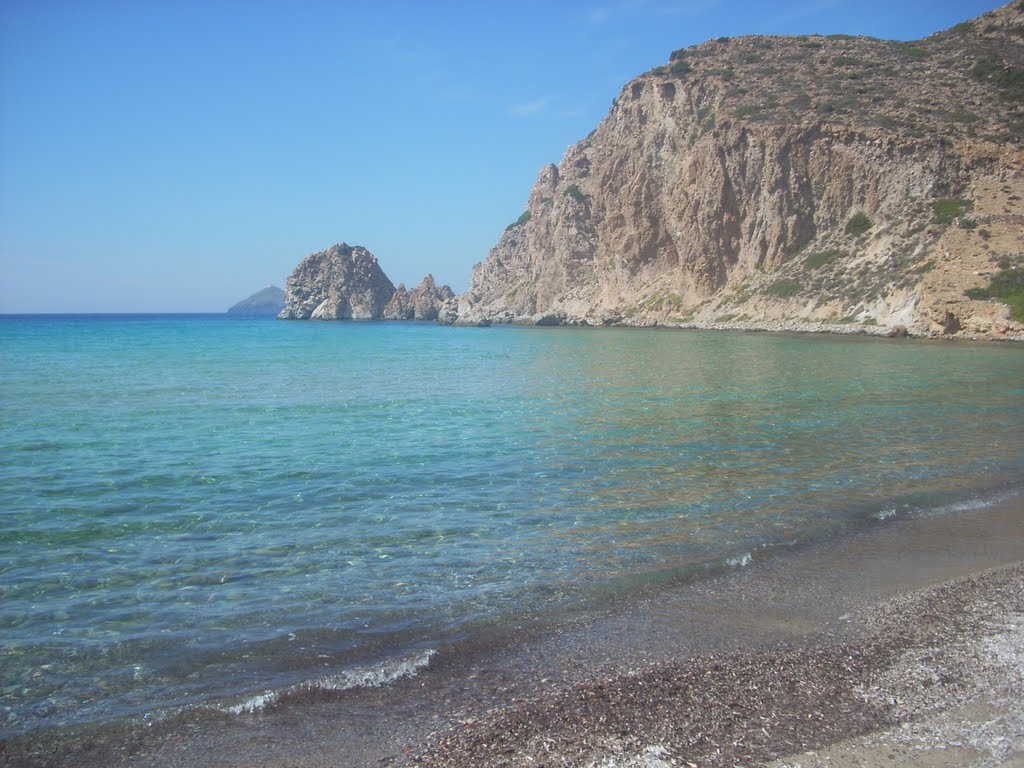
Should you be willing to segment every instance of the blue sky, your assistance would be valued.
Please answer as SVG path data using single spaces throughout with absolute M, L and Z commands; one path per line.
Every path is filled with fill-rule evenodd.
M 1001 5 L 993 0 L 780 0 L 773 3 L 719 0 L 594 0 L 590 2 L 319 2 L 315 0 L 0 0 L 0 312 L 219 311 L 270 283 L 280 285 L 303 256 L 342 240 L 370 248 L 393 281 L 414 285 L 428 270 L 458 291 L 466 290 L 472 268 L 523 209 L 537 172 L 597 126 L 626 80 L 666 60 L 670 51 L 719 36 L 848 32 L 897 39 L 919 38 Z

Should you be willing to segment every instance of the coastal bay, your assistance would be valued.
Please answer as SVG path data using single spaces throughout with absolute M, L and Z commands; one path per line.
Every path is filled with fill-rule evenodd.
M 651 745 L 682 757 L 684 741 L 643 723 L 678 722 L 692 707 L 681 694 L 686 677 L 703 673 L 708 695 L 727 684 L 711 673 L 727 659 L 743 685 L 756 677 L 753 658 L 795 665 L 865 642 L 863 672 L 894 665 L 899 643 L 882 653 L 866 615 L 893 597 L 1021 560 L 1021 358 L 1016 346 L 839 337 L 613 329 L 455 328 L 413 323 L 298 324 L 218 316 L 5 318 L 4 546 L 4 761 L 13 765 L 254 765 L 489 764 L 541 754 L 517 737 L 511 753 L 485 751 L 502 734 L 564 730 L 561 752 L 571 764 L 636 757 Z M 630 724 L 633 741 L 581 721 L 580 691 L 657 689 L 656 680 L 681 683 L 662 697 L 606 696 L 595 717 Z M 851 733 L 842 717 L 816 738 L 822 743 L 894 725 L 890 711 L 866 704 L 872 716 Z M 760 754 L 781 757 L 794 742 L 763 743 Z M 769 717 L 769 703 L 751 700 L 748 709 Z M 714 700 L 743 702 L 723 688 Z

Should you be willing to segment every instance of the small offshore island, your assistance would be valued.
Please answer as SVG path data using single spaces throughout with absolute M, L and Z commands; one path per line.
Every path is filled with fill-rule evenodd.
M 422 319 L 457 325 L 522 324 L 756 329 L 1024 340 L 1024 4 L 1020 0 L 919 41 L 903 42 L 842 35 L 724 37 L 671 53 L 669 61 L 627 83 L 600 125 L 556 164 L 542 168 L 524 210 L 474 270 L 469 290 L 455 297 L 428 278 L 412 292 L 394 288 L 367 249 L 340 244 L 305 259 L 288 280 L 283 319 Z

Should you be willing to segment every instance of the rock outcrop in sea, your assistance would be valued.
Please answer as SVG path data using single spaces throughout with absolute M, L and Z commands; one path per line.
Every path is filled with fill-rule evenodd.
M 432 275 L 427 275 L 415 289 L 409 291 L 402 285 L 397 289 L 381 268 L 375 256 L 362 246 L 350 246 L 343 242 L 304 258 L 286 280 L 285 307 L 278 316 L 283 319 L 354 320 L 435 320 L 442 304 L 453 297 L 454 293 L 447 285 L 437 286 Z
M 434 277 L 428 273 L 418 286 L 409 292 L 402 283 L 398 286 L 384 310 L 384 318 L 398 320 L 417 320 L 430 321 L 437 320 L 441 306 L 454 297 L 454 293 L 448 285 L 437 286 Z
M 746 327 L 1024 338 L 1024 27 L 1024 0 L 918 41 L 902 42 L 844 35 L 722 38 L 672 53 L 668 62 L 628 82 L 597 129 L 569 149 L 560 163 L 542 168 L 523 214 L 510 225 L 484 261 L 475 266 L 469 291 L 448 301 L 440 311 L 441 322 L 476 325 L 497 322 Z
M 277 316 L 285 305 L 285 291 L 277 286 L 268 286 L 234 305 L 227 310 L 228 314 L 262 316 Z
M 285 308 L 279 316 L 283 319 L 359 320 L 382 319 L 385 308 L 395 291 L 395 287 L 382 270 L 375 256 L 362 246 L 350 246 L 343 242 L 322 251 L 314 253 L 303 259 L 287 279 L 286 285 Z

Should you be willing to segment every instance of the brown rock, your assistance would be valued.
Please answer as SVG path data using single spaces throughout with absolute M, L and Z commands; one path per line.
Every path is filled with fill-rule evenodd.
M 956 315 L 949 311 L 947 311 L 943 323 L 943 334 L 950 335 L 958 333 L 961 329 L 961 324 Z

